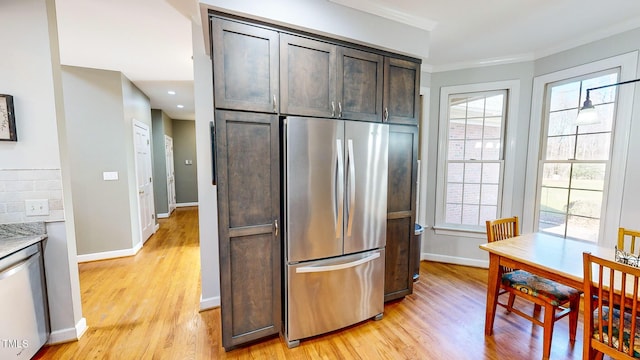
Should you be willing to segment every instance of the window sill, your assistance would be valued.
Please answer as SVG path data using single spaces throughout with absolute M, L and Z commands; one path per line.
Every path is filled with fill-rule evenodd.
M 471 229 L 459 228 L 448 227 L 434 226 L 433 228 L 436 235 L 461 236 L 471 238 L 479 238 L 486 239 L 486 231 L 484 230 Z

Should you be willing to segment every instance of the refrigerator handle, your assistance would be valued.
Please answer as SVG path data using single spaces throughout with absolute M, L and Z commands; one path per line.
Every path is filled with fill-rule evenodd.
M 312 273 L 325 272 L 345 269 L 355 267 L 362 264 L 369 262 L 380 257 L 380 252 L 376 252 L 364 258 L 360 259 L 350 262 L 342 264 L 322 266 L 312 266 L 302 267 L 296 268 L 296 273 Z
M 335 178 L 334 176 L 334 212 L 336 215 L 334 222 L 336 234 L 336 239 L 340 238 L 342 234 L 342 229 L 344 201 L 344 169 L 343 156 L 342 143 L 341 139 L 336 139 L 336 159 L 337 173 Z
M 348 176 L 348 187 L 347 212 L 348 221 L 347 224 L 347 235 L 351 236 L 355 211 L 353 211 L 352 207 L 355 203 L 355 185 L 356 187 L 355 178 L 355 165 L 353 147 L 353 140 L 348 138 L 348 152 L 347 156 Z

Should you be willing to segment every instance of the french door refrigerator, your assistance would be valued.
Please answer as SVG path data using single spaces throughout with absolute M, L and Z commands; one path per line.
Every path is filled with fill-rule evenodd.
M 289 117 L 283 121 L 285 172 L 284 176 L 285 250 L 285 335 L 289 347 L 298 346 L 300 339 L 339 329 L 373 317 L 381 320 L 383 312 L 387 201 L 388 126 L 384 124 L 316 118 Z

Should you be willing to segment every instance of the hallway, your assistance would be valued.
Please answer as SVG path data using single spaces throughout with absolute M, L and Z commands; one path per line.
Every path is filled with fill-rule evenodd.
M 198 239 L 198 207 L 177 208 L 175 212 L 169 219 L 159 219 L 160 228 L 146 243 L 136 256 L 79 264 L 80 281 L 83 311 L 89 328 L 79 341 L 43 348 L 34 359 L 205 359 L 215 358 L 219 347 L 219 310 L 199 312 L 200 282 L 200 257 Z

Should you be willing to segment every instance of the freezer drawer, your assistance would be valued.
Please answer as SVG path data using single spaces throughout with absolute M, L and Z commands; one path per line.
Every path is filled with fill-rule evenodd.
M 287 266 L 287 304 L 286 333 L 289 342 L 324 333 L 345 327 L 383 313 L 385 253 L 383 249 L 318 261 L 307 262 Z

